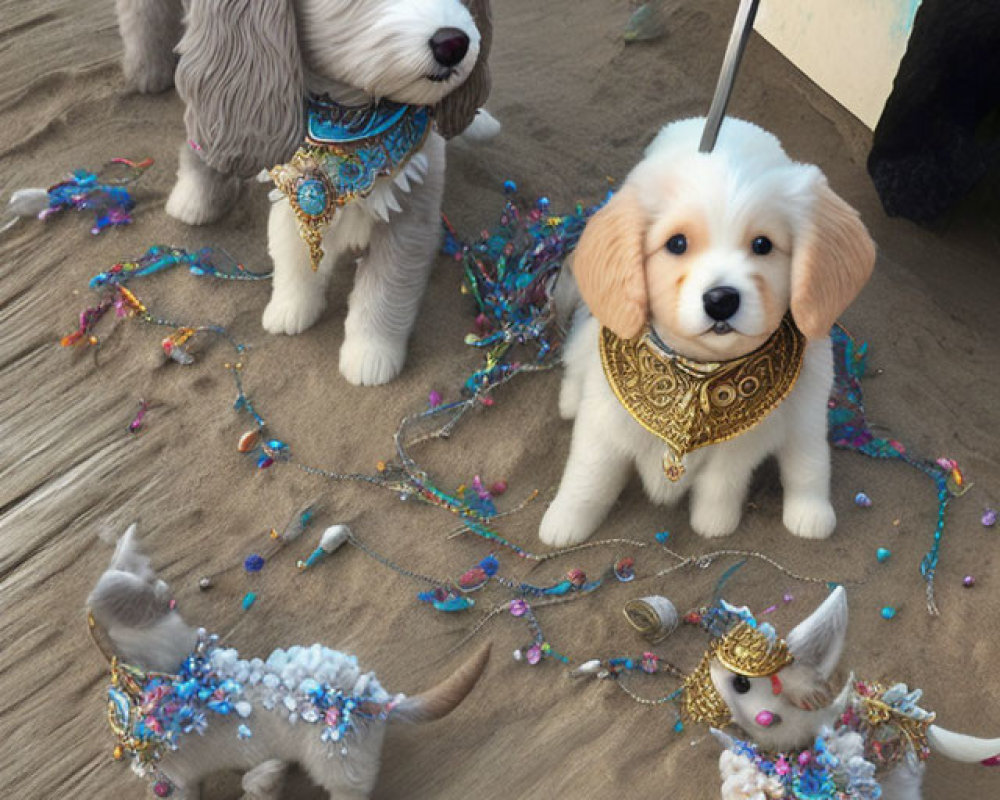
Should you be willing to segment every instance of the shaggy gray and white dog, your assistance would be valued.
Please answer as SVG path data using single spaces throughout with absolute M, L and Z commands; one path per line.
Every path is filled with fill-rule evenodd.
M 162 91 L 174 81 L 183 100 L 189 144 L 182 145 L 177 182 L 165 206 L 169 215 L 189 224 L 204 224 L 219 218 L 235 201 L 241 181 L 288 160 L 305 138 L 305 97 L 325 95 L 342 105 L 364 106 L 381 99 L 434 108 L 435 129 L 397 177 L 380 177 L 372 193 L 337 212 L 324 236 L 324 257 L 316 272 L 311 267 L 308 248 L 298 235 L 295 215 L 285 197 L 273 203 L 269 225 L 269 248 L 275 271 L 272 296 L 261 321 L 270 333 L 299 334 L 317 321 L 326 307 L 326 288 L 339 255 L 368 249 L 360 261 L 345 326 L 339 369 L 352 384 L 385 384 L 399 373 L 440 235 L 439 217 L 445 170 L 445 140 L 467 130 L 471 139 L 494 136 L 500 127 L 482 108 L 489 91 L 488 54 L 492 35 L 490 0 L 117 0 L 126 76 L 139 91 Z

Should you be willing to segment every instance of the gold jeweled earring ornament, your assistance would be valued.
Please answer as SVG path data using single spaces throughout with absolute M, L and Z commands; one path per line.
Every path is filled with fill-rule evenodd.
M 705 446 L 729 440 L 757 425 L 788 396 L 795 384 L 801 369 L 805 348 L 805 337 L 796 327 L 790 315 L 786 315 L 778 328 L 760 348 L 736 359 L 716 362 L 700 362 L 663 350 L 648 328 L 638 339 L 625 340 L 606 328 L 601 328 L 599 346 L 604 373 L 617 398 L 636 421 L 667 444 L 662 465 L 667 478 L 677 482 L 684 474 L 683 458 L 688 453 Z

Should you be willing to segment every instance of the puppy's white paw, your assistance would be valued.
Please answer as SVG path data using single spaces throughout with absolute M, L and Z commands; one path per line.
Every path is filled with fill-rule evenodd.
M 554 548 L 565 547 L 579 543 L 587 539 L 591 534 L 595 527 L 593 520 L 581 507 L 571 508 L 566 508 L 557 496 L 547 510 L 541 522 L 539 530 L 539 537 L 542 543 Z
M 167 214 L 172 217 L 189 225 L 203 225 L 215 221 L 225 212 L 227 206 L 213 203 L 215 193 L 206 189 L 197 178 L 182 175 L 174 186 L 168 198 L 165 208 Z
M 325 297 L 320 293 L 307 296 L 298 298 L 280 297 L 272 297 L 265 310 L 262 317 L 262 325 L 267 332 L 275 334 L 297 335 L 310 327 L 318 320 L 325 308 L 326 303 Z
M 717 538 L 732 534 L 738 527 L 741 517 L 741 505 L 717 502 L 714 497 L 711 502 L 692 498 L 690 523 L 695 532 L 706 538 Z
M 802 538 L 817 539 L 824 539 L 829 537 L 835 529 L 836 523 L 836 514 L 828 498 L 812 496 L 790 496 L 785 498 L 783 506 L 783 524 L 792 533 Z
M 347 335 L 340 351 L 340 371 L 347 381 L 355 385 L 371 386 L 384 384 L 395 378 L 401 371 L 405 361 L 406 345 L 357 335 Z

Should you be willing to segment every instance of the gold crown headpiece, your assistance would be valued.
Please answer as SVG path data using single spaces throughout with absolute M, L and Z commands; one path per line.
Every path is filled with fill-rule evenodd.
M 712 650 L 715 657 L 728 669 L 734 673 L 748 677 L 769 677 L 792 663 L 793 658 L 785 641 L 778 638 L 771 639 L 758 628 L 754 628 L 748 622 L 742 622 L 713 645 Z
M 698 668 L 685 679 L 682 707 L 683 714 L 692 721 L 708 723 L 714 727 L 723 727 L 731 721 L 730 710 L 712 681 L 710 667 L 713 657 L 733 673 L 749 677 L 770 677 L 794 661 L 785 640 L 770 637 L 747 622 L 742 622 L 716 641 L 705 654 Z

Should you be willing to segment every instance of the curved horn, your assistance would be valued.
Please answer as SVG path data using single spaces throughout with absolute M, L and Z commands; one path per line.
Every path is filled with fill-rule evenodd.
M 407 698 L 396 707 L 394 716 L 412 722 L 422 722 L 440 719 L 456 708 L 473 688 L 484 671 L 490 656 L 491 644 L 486 644 L 451 675 L 434 687 L 416 696 Z
M 953 732 L 936 725 L 932 725 L 928 727 L 927 737 L 932 749 L 953 760 L 966 763 L 981 762 L 1000 755 L 1000 738 L 994 739 L 983 739 Z

